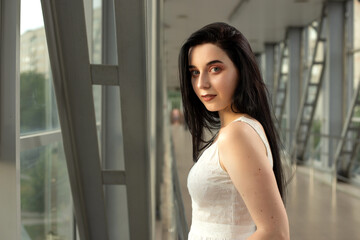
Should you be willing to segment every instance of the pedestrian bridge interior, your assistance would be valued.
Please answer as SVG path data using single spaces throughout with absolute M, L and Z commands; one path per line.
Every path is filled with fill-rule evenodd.
M 130 1 L 116 0 L 0 0 L 0 240 L 186 240 L 191 222 L 191 200 L 186 186 L 188 172 L 193 165 L 191 136 L 184 123 L 177 65 L 178 56 L 181 45 L 192 32 L 209 23 L 226 22 L 236 27 L 246 36 L 256 56 L 266 85 L 282 143 L 282 155 L 287 172 L 288 183 L 286 208 L 289 218 L 291 240 L 320 240 L 359 239 L 360 231 L 360 85 L 360 0 L 242 0 L 226 1 L 204 0 L 134 0 Z

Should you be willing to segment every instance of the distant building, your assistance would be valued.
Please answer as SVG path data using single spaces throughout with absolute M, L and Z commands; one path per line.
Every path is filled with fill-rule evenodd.
M 50 64 L 48 55 L 48 51 L 44 27 L 28 31 L 21 35 L 20 42 L 20 72 L 30 71 L 34 71 L 45 74 L 46 77 L 49 77 L 50 69 Z
M 20 72 L 30 71 L 34 71 L 45 74 L 46 78 L 48 78 L 51 71 L 45 32 L 44 26 L 40 28 L 29 30 L 22 34 L 20 40 Z M 87 35 L 93 37 L 90 39 L 88 44 L 91 49 L 89 56 L 92 63 L 101 63 L 101 7 L 93 10 L 93 15 L 92 30 L 92 34 Z

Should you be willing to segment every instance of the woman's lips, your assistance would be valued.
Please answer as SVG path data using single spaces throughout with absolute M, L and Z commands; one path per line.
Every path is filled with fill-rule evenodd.
M 214 97 L 215 99 L 216 95 L 206 94 L 208 95 L 204 95 L 200 96 L 202 97 L 204 101 L 211 101 Z

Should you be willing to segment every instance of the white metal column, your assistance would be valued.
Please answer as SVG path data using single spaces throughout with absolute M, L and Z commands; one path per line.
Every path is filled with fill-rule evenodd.
M 323 133 L 332 136 L 340 137 L 343 124 L 344 112 L 343 104 L 344 102 L 343 93 L 344 87 L 343 80 L 344 66 L 343 68 L 344 50 L 344 44 L 343 40 L 344 36 L 344 3 L 340 2 L 330 1 L 327 4 L 327 11 L 328 27 L 327 38 L 328 42 L 327 47 L 327 60 L 325 76 L 326 76 L 324 84 L 324 115 Z M 322 162 L 326 165 L 331 166 L 333 162 L 335 148 L 337 143 L 337 142 L 334 138 L 326 139 L 322 138 Z
M 164 132 L 164 123 L 165 125 L 164 117 L 165 105 L 164 96 L 166 96 L 166 90 L 164 90 L 165 80 L 162 73 L 163 65 L 163 57 L 162 52 L 164 44 L 163 43 L 163 8 L 164 0 L 162 0 L 157 2 L 157 25 L 156 56 L 157 54 L 156 65 L 157 70 L 156 77 L 156 140 L 157 143 L 156 148 L 156 206 L 156 215 L 157 219 L 160 219 L 161 213 L 160 207 L 161 203 L 161 193 L 160 188 L 163 181 L 162 174 L 163 170 L 165 149 Z
M 264 78 L 270 97 L 269 95 L 269 100 L 273 99 L 272 98 L 272 94 L 274 90 L 275 67 L 274 63 L 275 55 L 275 44 L 273 43 L 266 43 L 265 46 L 265 80 Z
M 351 104 L 352 96 L 353 98 L 355 88 L 354 81 L 354 55 L 353 51 L 354 47 L 354 5 L 353 1 L 346 1 L 345 26 L 345 46 L 346 51 L 345 64 L 346 69 L 344 71 L 344 76 L 345 96 L 344 100 L 346 105 L 345 109 L 349 109 Z
M 150 196 L 151 182 L 150 159 L 148 147 L 148 123 L 147 104 L 148 96 L 146 74 L 146 20 L 145 0 L 139 0 L 127 1 L 125 0 L 115 0 L 115 8 L 118 66 L 118 76 L 120 88 L 120 99 L 122 112 L 122 116 L 126 177 L 129 217 L 130 239 L 138 240 L 149 239 L 152 234 L 151 229 L 152 224 L 151 209 L 152 204 Z
M 57 102 L 65 152 L 75 210 L 76 219 L 81 239 L 92 240 L 108 240 L 108 232 L 103 189 L 103 179 L 104 175 L 101 170 L 96 128 L 95 115 L 92 91 L 91 72 L 89 61 L 83 0 L 72 0 L 52 1 L 42 0 L 42 4 L 46 34 L 49 48 L 49 53 Z
M 0 196 L 0 239 L 19 240 L 21 237 L 21 220 L 20 216 L 21 212 L 20 201 L 20 175 L 19 144 L 19 123 L 20 96 L 19 63 L 19 49 L 20 27 L 20 0 L 0 0 L 0 187 L 1 191 Z
M 287 135 L 286 144 L 288 146 L 288 150 L 293 140 L 295 127 L 296 125 L 296 120 L 299 108 L 300 100 L 300 87 L 301 75 L 300 71 L 301 61 L 301 28 L 296 27 L 288 28 L 288 37 L 287 42 L 289 58 L 289 68 L 287 94 L 287 129 L 289 130 L 286 135 Z
M 101 143 L 102 149 L 101 153 L 102 155 L 103 167 L 106 169 L 125 170 L 125 163 L 124 156 L 122 124 L 121 118 L 120 91 L 119 86 L 102 86 L 102 109 L 101 132 L 102 138 Z M 114 186 L 106 186 L 105 194 L 109 229 L 109 240 L 118 240 L 120 235 L 122 240 L 130 240 L 128 213 L 126 186 Z M 102 64 L 117 65 L 116 38 L 115 16 L 113 0 L 104 0 L 102 8 L 103 13 L 102 16 L 103 21 L 102 24 L 103 33 L 102 44 Z

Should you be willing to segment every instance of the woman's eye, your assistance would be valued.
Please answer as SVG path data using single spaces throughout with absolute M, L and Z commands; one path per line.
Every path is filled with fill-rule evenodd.
M 189 71 L 191 72 L 191 76 L 193 76 L 193 77 L 198 75 L 201 73 L 197 70 L 191 70 L 193 71 Z
M 211 72 L 215 72 L 215 73 L 220 71 L 221 69 L 218 67 L 214 67 L 210 69 Z

